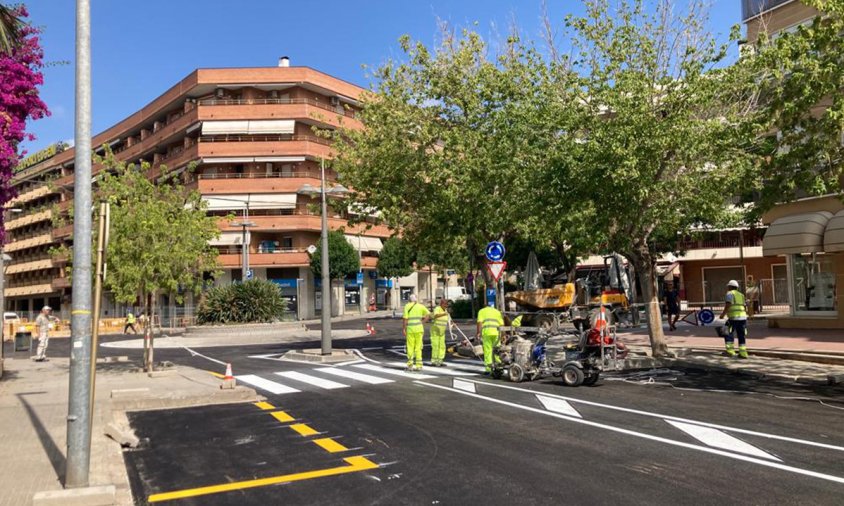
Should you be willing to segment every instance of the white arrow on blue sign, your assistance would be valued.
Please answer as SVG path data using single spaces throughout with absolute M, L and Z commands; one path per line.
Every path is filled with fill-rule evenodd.
M 487 246 L 485 253 L 488 260 L 492 262 L 499 262 L 503 260 L 506 252 L 504 245 L 498 241 L 490 241 Z

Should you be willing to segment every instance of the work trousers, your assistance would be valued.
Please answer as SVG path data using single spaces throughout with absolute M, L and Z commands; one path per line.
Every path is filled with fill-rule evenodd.
M 431 361 L 434 363 L 440 363 L 444 361 L 446 349 L 445 340 L 445 327 L 443 326 L 432 325 L 430 330 L 431 350 Z
M 728 320 L 728 325 L 732 330 L 725 339 L 725 342 L 732 345 L 734 341 L 734 336 L 737 338 L 740 346 L 746 346 L 746 338 L 747 320 Z
M 499 338 L 497 335 L 492 336 L 482 335 L 482 343 L 484 359 L 484 365 L 487 372 L 491 372 L 493 360 L 497 363 L 500 363 L 500 358 L 496 354 L 493 358 L 494 352 L 493 350 L 497 343 Z
M 423 364 L 422 353 L 424 331 L 416 332 L 407 331 L 406 338 L 407 363 L 408 367 L 414 366 L 414 361 L 416 366 L 421 368 Z
M 124 328 L 123 333 L 128 333 L 128 329 L 132 328 L 131 329 L 134 334 L 137 334 L 137 332 L 133 323 L 127 323 Z
M 39 343 L 37 349 L 36 360 L 42 360 L 46 358 L 46 354 L 49 342 L 49 338 L 48 334 L 44 334 L 39 337 Z

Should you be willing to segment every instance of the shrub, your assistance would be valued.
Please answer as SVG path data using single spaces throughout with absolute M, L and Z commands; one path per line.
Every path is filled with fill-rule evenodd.
M 287 305 L 279 286 L 269 281 L 257 279 L 240 283 L 215 287 L 207 291 L 197 311 L 197 324 L 256 323 L 266 323 L 281 320 Z

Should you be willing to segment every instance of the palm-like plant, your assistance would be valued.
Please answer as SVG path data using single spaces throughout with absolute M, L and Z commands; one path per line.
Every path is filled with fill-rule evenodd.
M 21 30 L 23 23 L 17 14 L 17 11 L 12 7 L 0 3 L 0 53 L 11 53 L 13 49 L 19 45 L 21 40 Z

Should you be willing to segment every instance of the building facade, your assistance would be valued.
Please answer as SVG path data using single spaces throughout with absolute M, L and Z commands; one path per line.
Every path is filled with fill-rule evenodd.
M 129 117 L 93 138 L 94 149 L 101 153 L 107 144 L 118 159 L 131 163 L 149 162 L 148 178 L 160 177 L 164 169 L 177 172 L 186 184 L 199 190 L 208 204 L 208 213 L 217 217 L 222 236 L 212 243 L 219 251 L 219 261 L 224 273 L 217 283 L 229 283 L 243 278 L 244 247 L 248 252 L 249 276 L 278 282 L 299 318 L 311 318 L 322 309 L 322 288 L 309 269 L 308 246 L 319 245 L 321 222 L 314 188 L 319 190 L 321 163 L 333 157 L 330 142 L 313 129 L 362 128 L 356 116 L 362 88 L 307 67 L 289 66 L 289 60 L 281 58 L 277 67 L 251 68 L 198 69 Z M 12 180 L 19 196 L 6 206 L 8 235 L 5 250 L 12 258 L 6 272 L 6 308 L 26 314 L 37 310 L 46 303 L 63 312 L 69 312 L 70 284 L 65 273 L 71 246 L 74 173 L 74 148 L 58 145 L 24 160 Z M 377 258 L 383 242 L 392 233 L 373 216 L 354 216 L 358 224 L 348 223 L 357 208 L 350 205 L 340 211 L 330 210 L 329 229 L 343 230 L 349 243 L 360 252 L 363 285 L 354 277 L 333 285 L 334 314 L 363 311 L 374 294 L 380 307 L 397 307 L 402 296 L 398 286 L 412 283 L 380 279 L 377 274 Z M 166 295 L 161 301 L 163 318 L 185 316 L 194 302 L 189 295 L 184 307 Z M 125 309 L 106 300 L 104 316 L 120 316 Z M 328 187 L 335 185 L 338 176 L 328 167 L 325 172 Z M 95 177 L 104 167 L 95 163 L 92 170 Z M 423 291 L 414 283 L 410 291 Z M 184 170 L 195 162 L 194 171 Z

